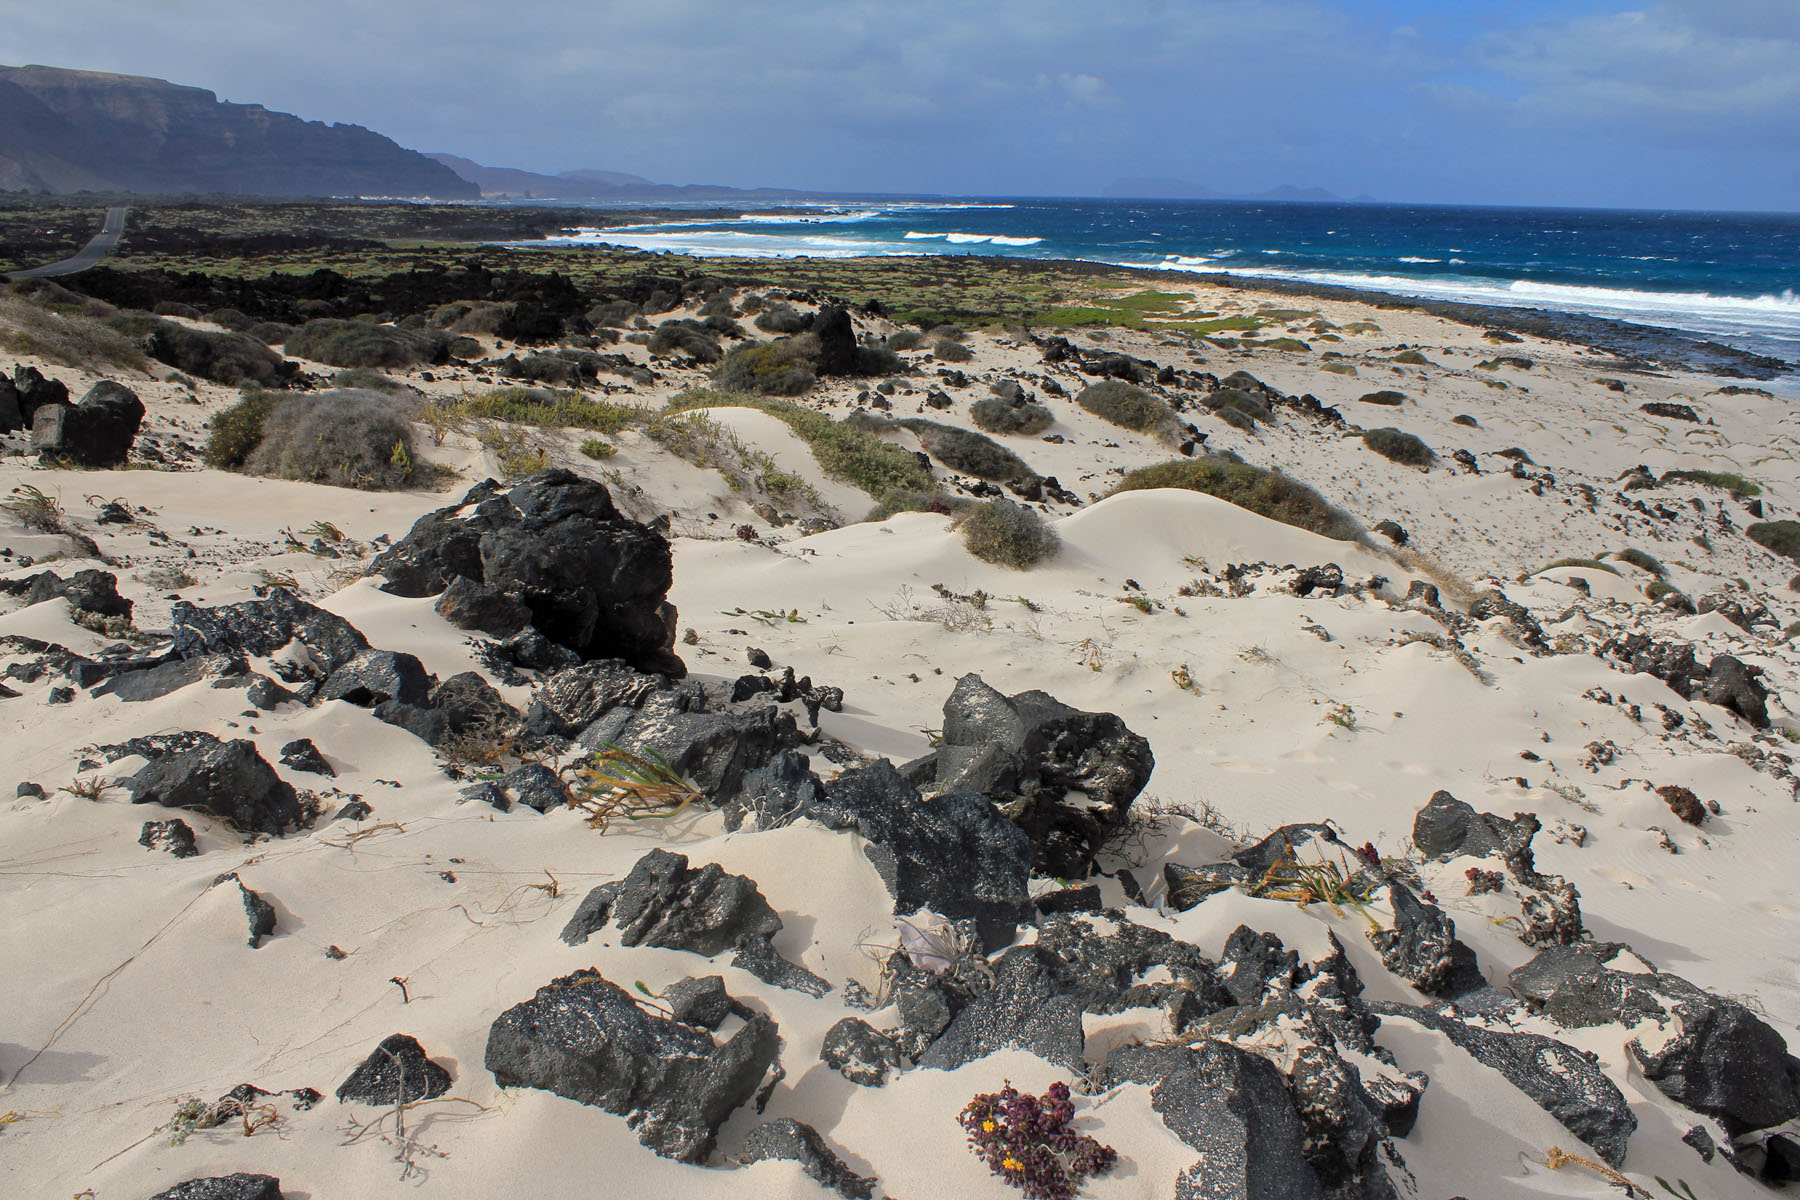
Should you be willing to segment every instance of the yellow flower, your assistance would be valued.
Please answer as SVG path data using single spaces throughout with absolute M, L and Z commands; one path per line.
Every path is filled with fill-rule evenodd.
M 1009 1170 L 1016 1170 L 1021 1169 L 1022 1163 L 1018 1160 L 1009 1156 L 1002 1161 L 1003 1168 Z
M 991 1119 L 983 1122 L 982 1127 L 984 1132 L 992 1133 L 996 1130 L 997 1126 L 995 1122 Z

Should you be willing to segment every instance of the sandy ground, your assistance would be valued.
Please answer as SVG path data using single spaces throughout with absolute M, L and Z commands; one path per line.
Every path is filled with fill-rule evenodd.
M 1485 811 L 1540 813 L 1539 867 L 1575 882 L 1589 929 L 1710 990 L 1742 998 L 1800 1046 L 1800 961 L 1794 954 L 1800 814 L 1791 781 L 1750 761 L 1789 750 L 1800 659 L 1779 630 L 1798 616 L 1788 563 L 1746 539 L 1746 508 L 1718 490 L 1679 484 L 1625 494 L 1617 481 L 1629 468 L 1734 470 L 1759 480 L 1771 519 L 1800 506 L 1793 396 L 1723 395 L 1721 379 L 1623 373 L 1589 350 L 1535 340 L 1496 347 L 1477 330 L 1422 315 L 1307 302 L 1333 324 L 1380 326 L 1308 352 L 1238 350 L 1125 329 L 1076 341 L 1221 376 L 1239 368 L 1288 393 L 1312 393 L 1356 423 L 1413 431 L 1438 452 L 1431 471 L 1400 466 L 1293 412 L 1251 435 L 1190 409 L 1209 445 L 1300 477 L 1364 522 L 1399 521 L 1411 545 L 1335 543 L 1190 492 L 1107 493 L 1123 471 L 1174 456 L 1168 445 L 1106 424 L 1042 385 L 1091 382 L 1028 346 L 978 332 L 951 410 L 922 405 L 939 363 L 900 383 L 891 414 L 963 424 L 986 383 L 1014 377 L 1055 411 L 1054 440 L 1001 439 L 1084 503 L 1050 507 L 1062 552 L 1026 573 L 971 558 L 947 518 L 921 513 L 858 524 L 871 498 L 823 473 L 785 423 L 746 408 L 717 411 L 720 424 L 807 481 L 844 527 L 807 536 L 636 431 L 619 435 L 614 458 L 584 459 L 576 431 L 540 435 L 553 460 L 607 479 L 635 516 L 670 515 L 683 657 L 702 679 L 741 675 L 749 645 L 847 695 L 824 729 L 868 754 L 905 760 L 925 751 L 955 679 L 973 671 L 1006 693 L 1038 687 L 1077 707 L 1115 712 L 1152 742 L 1158 768 L 1139 806 L 1165 812 L 1127 857 L 1159 902 L 1161 859 L 1201 863 L 1284 822 L 1332 819 L 1352 842 L 1404 854 L 1414 813 L 1441 787 Z M 845 1011 L 837 992 L 815 1000 L 677 951 L 619 948 L 612 933 L 573 950 L 555 936 L 583 894 L 659 843 L 754 878 L 786 922 L 776 947 L 834 983 L 877 984 L 880 956 L 899 938 L 884 893 L 856 839 L 809 826 L 730 836 L 710 812 L 596 834 L 574 813 L 464 807 L 427 745 L 345 704 L 246 714 L 241 692 L 195 685 L 142 705 L 83 694 L 51 706 L 45 679 L 0 706 L 0 973 L 10 984 L 0 1029 L 0 1192 L 135 1200 L 190 1177 L 250 1169 L 278 1175 L 289 1198 L 401 1195 L 817 1196 L 818 1187 L 785 1162 L 732 1169 L 730 1152 L 757 1118 L 736 1114 L 709 1169 L 653 1158 L 619 1119 L 537 1091 L 502 1092 L 480 1064 L 489 1023 L 552 977 L 586 965 L 651 987 L 707 972 L 780 1021 L 788 1072 L 764 1114 L 808 1120 L 888 1197 L 1011 1196 L 961 1146 L 957 1109 L 1004 1078 L 1037 1089 L 1060 1076 L 1052 1065 L 1013 1051 L 952 1072 L 908 1071 L 884 1089 L 855 1088 L 815 1059 L 819 1038 Z M 462 475 L 443 492 L 368 493 L 195 469 L 71 473 L 0 457 L 0 493 L 27 483 L 59 498 L 75 530 L 94 539 L 146 632 L 164 628 L 173 598 L 222 605 L 281 581 L 352 621 L 379 647 L 412 651 L 441 676 L 475 666 L 467 634 L 358 576 L 378 535 L 395 536 L 496 468 L 471 428 L 422 451 Z M 288 740 L 310 736 L 373 815 L 254 845 L 192 812 L 203 855 L 183 862 L 136 844 L 146 811 L 115 787 L 90 800 L 59 789 L 131 772 L 136 760 L 80 771 L 85 746 L 187 728 L 253 739 L 272 762 Z M 1598 1176 L 1543 1164 L 1568 1131 L 1430 1031 L 1390 1021 L 1381 1037 L 1404 1066 L 1434 1078 L 1405 1153 L 1417 1197 L 1613 1196 Z M 424 1176 L 402 1182 L 393 1147 L 355 1129 L 375 1114 L 328 1098 L 353 1064 L 394 1031 L 413 1033 L 454 1076 L 453 1097 L 414 1114 Z M 1598 644 L 1625 629 L 1678 637 L 1764 668 L 1777 729 L 1767 734 L 1597 657 Z M 1419 999 L 1380 968 L 1358 915 L 1227 894 L 1185 913 L 1131 912 L 1215 954 L 1240 921 L 1320 955 L 1334 930 L 1379 999 Z M 1683 1177 L 1704 1198 L 1767 1194 L 1718 1160 L 1707 1166 L 1677 1140 L 1691 1122 L 1629 1067 L 1621 1038 L 1601 1028 L 1586 1042 L 1631 1099 L 1640 1123 L 1624 1173 L 1643 1186 Z M 1161 1197 L 1192 1156 L 1128 1087 L 1082 1109 L 1127 1165 L 1089 1186 L 1095 1198 Z M 239 1082 L 326 1091 L 327 1102 L 249 1137 L 228 1125 L 174 1146 L 156 1131 L 183 1095 L 213 1098 Z M 1440 622 L 1402 601 L 1412 580 L 1437 581 L 1449 599 L 1498 582 L 1538 617 L 1561 653 L 1535 657 L 1497 620 L 1444 647 Z M 1777 623 L 1750 633 L 1714 614 L 1682 617 L 1646 603 L 1641 569 L 1540 568 L 1630 547 L 1650 553 L 1689 596 L 1725 591 L 1766 603 Z M 1492 980 L 1533 955 L 1506 925 L 1507 896 L 1464 896 L 1461 861 L 1426 871 Z M 197 441 L 227 389 L 129 378 L 150 407 L 149 436 Z M 108 640 L 72 622 L 67 604 L 0 602 L 0 631 L 93 652 Z M 82 566 L 67 543 L 0 515 L 0 577 Z M 1387 583 L 1361 597 L 1301 598 L 1281 590 L 1285 567 L 1329 563 Z M 279 932 L 251 952 L 235 892 L 205 885 L 232 870 L 277 906 Z M 1678 823 L 1651 789 L 1682 783 L 1721 809 L 1698 830 Z M 804 400 L 838 416 L 859 405 L 863 383 L 833 381 Z M 704 379 L 700 371 L 660 361 L 650 404 Z M 1698 408 L 1701 424 L 1650 417 L 1640 405 L 1671 400 Z M 338 559 L 307 552 L 315 521 L 342 531 Z M 480 382 L 440 368 L 419 390 L 448 395 Z M 1235 596 L 1222 583 L 1235 563 L 1272 564 Z M 136 525 L 94 525 L 99 503 L 131 505 Z M 1357 401 L 1381 387 L 1407 394 L 1399 408 Z M 1323 349 L 1339 350 L 1355 377 L 1320 370 Z M 1532 359 L 1530 369 L 1477 367 L 1499 353 Z M 38 363 L 80 393 L 95 377 Z M 1233 293 L 1247 310 L 1294 300 Z M 1426 366 L 1391 363 L 1403 347 L 1421 350 Z M 1474 452 L 1479 474 L 1451 462 L 1457 448 Z M 23 779 L 49 794 L 12 800 Z M 1535 465 L 1510 475 L 1513 446 Z

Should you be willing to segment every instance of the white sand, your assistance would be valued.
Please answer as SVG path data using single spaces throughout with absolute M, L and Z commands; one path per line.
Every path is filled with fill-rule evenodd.
M 1800 505 L 1800 469 L 1787 401 L 1717 394 L 1715 379 L 1630 375 L 1623 396 L 1593 381 L 1621 374 L 1583 350 L 1544 341 L 1494 347 L 1476 330 L 1417 314 L 1306 302 L 1340 325 L 1368 316 L 1382 328 L 1338 342 L 1357 378 L 1320 372 L 1317 353 L 1228 351 L 1119 330 L 1104 347 L 1222 376 L 1240 367 L 1288 393 L 1312 392 L 1356 422 L 1415 431 L 1440 454 L 1431 472 L 1399 466 L 1289 411 L 1254 436 L 1188 411 L 1213 446 L 1292 472 L 1369 525 L 1392 517 L 1411 533 L 1409 552 L 1330 541 L 1193 493 L 1142 492 L 1050 511 L 1063 551 L 1027 573 L 972 559 L 946 517 L 912 513 L 805 537 L 758 514 L 720 478 L 629 432 L 604 463 L 581 458 L 574 433 L 544 435 L 561 462 L 610 480 L 628 512 L 671 515 L 683 657 L 698 676 L 735 678 L 751 645 L 847 695 L 824 729 L 868 753 L 902 760 L 925 752 L 955 678 L 974 671 L 1006 693 L 1038 687 L 1077 707 L 1115 712 L 1152 742 L 1159 766 L 1140 803 L 1207 808 L 1248 834 L 1323 817 L 1391 855 L 1408 850 L 1413 815 L 1439 787 L 1487 812 L 1539 812 L 1538 865 L 1577 884 L 1588 928 L 1713 991 L 1753 1000 L 1793 1045 L 1800 1020 L 1800 964 L 1793 956 L 1800 812 L 1788 783 L 1743 758 L 1789 745 L 1591 653 L 1617 630 L 1683 638 L 1765 668 L 1779 727 L 1796 730 L 1797 655 L 1775 631 L 1800 614 L 1785 583 L 1796 567 L 1749 542 L 1743 505 L 1691 484 L 1621 494 L 1616 478 L 1632 466 L 1738 471 L 1760 480 L 1771 518 Z M 656 1159 L 618 1118 L 531 1089 L 502 1093 L 481 1063 L 489 1023 L 552 978 L 583 966 L 651 988 L 707 972 L 780 1023 L 787 1074 L 764 1115 L 805 1119 L 889 1197 L 1012 1196 L 963 1149 L 957 1109 L 1004 1078 L 1036 1090 L 1067 1073 L 1013 1051 L 947 1073 L 913 1069 L 880 1090 L 853 1086 L 816 1060 L 848 979 L 876 986 L 880 948 L 898 944 L 886 896 L 856 838 L 811 826 L 727 836 L 712 813 L 594 833 L 576 815 L 464 807 L 426 745 L 344 703 L 245 716 L 243 692 L 198 684 L 142 705 L 85 695 L 47 705 L 48 677 L 0 704 L 0 968 L 12 1000 L 0 1012 L 0 1093 L 0 1194 L 134 1200 L 189 1177 L 249 1169 L 279 1175 L 289 1197 L 585 1195 L 813 1197 L 822 1193 L 789 1163 L 730 1170 L 729 1155 L 758 1118 L 736 1113 L 709 1169 Z M 197 470 L 76 473 L 0 458 L 0 493 L 26 481 L 60 497 L 77 530 L 94 538 L 148 631 L 165 626 L 170 595 L 212 605 L 246 598 L 271 572 L 441 676 L 476 667 L 467 639 L 431 609 L 355 580 L 372 540 L 457 497 L 494 461 L 465 431 L 426 455 L 471 472 L 446 492 L 376 494 Z M 85 746 L 185 728 L 253 739 L 271 762 L 289 739 L 312 737 L 339 773 L 328 784 L 372 803 L 373 816 L 250 846 L 211 819 L 185 812 L 205 853 L 184 862 L 136 845 L 141 822 L 173 814 L 65 793 Z M 1545 1168 L 1548 1146 L 1580 1147 L 1547 1113 L 1430 1031 L 1390 1020 L 1379 1035 L 1403 1066 L 1432 1076 L 1415 1133 L 1398 1144 L 1422 1198 L 1616 1195 L 1580 1167 Z M 555 936 L 588 887 L 619 876 L 655 844 L 754 878 L 787 924 L 776 946 L 839 989 L 816 1000 L 676 951 L 619 948 L 612 930 L 573 950 Z M 412 1113 L 427 1177 L 402 1184 L 392 1147 L 344 1131 L 369 1113 L 328 1095 L 378 1040 L 411 1032 L 454 1076 L 454 1098 Z M 1420 999 L 1380 967 L 1357 915 L 1227 893 L 1183 914 L 1130 913 L 1214 953 L 1241 921 L 1315 957 L 1334 930 L 1377 999 Z M 1613 1030 L 1587 1039 L 1640 1117 L 1624 1173 L 1647 1190 L 1658 1173 L 1714 1198 L 1767 1194 L 1719 1160 L 1708 1166 L 1676 1140 L 1692 1121 L 1634 1073 Z M 1082 498 L 1104 496 L 1123 470 L 1172 457 L 1171 449 L 1044 394 L 1064 441 L 1003 440 Z M 1192 1156 L 1130 1087 L 1082 1103 L 1083 1124 L 1121 1151 L 1122 1169 L 1090 1185 L 1095 1198 L 1164 1197 Z M 1437 580 L 1447 596 L 1500 580 L 1567 652 L 1534 658 L 1495 620 L 1464 638 L 1468 661 L 1427 641 L 1442 625 L 1399 601 L 1413 580 Z M 249 1139 L 229 1124 L 175 1147 L 153 1132 L 184 1094 L 211 1099 L 238 1083 L 321 1089 L 327 1101 Z M 1715 614 L 1684 618 L 1647 605 L 1639 568 L 1542 567 L 1632 546 L 1649 553 L 1691 597 L 1747 584 L 1779 623 L 1751 634 Z M 1466 896 L 1460 861 L 1424 871 L 1494 982 L 1533 955 L 1501 922 L 1517 901 Z M 854 521 L 871 498 L 823 473 L 785 423 L 739 407 L 711 415 Z M 1252 575 L 1248 595 L 1206 595 L 1231 563 L 1336 564 L 1349 580 L 1388 579 L 1371 598 L 1299 598 L 1276 590 L 1286 572 Z M 155 434 L 193 436 L 231 393 L 138 379 Z M 93 652 L 108 640 L 71 623 L 67 604 L 0 601 L 0 631 Z M 1229 843 L 1178 816 L 1145 842 L 1142 881 L 1161 900 L 1160 860 L 1215 861 Z M 1089 381 L 1025 348 L 978 333 L 969 378 Z M 232 869 L 277 907 L 278 933 L 252 952 L 235 889 L 206 886 Z M 1722 808 L 1701 830 L 1679 824 L 1650 787 L 1680 782 Z M 921 405 L 929 374 L 893 398 L 893 414 L 964 424 L 980 382 L 943 413 Z M 348 536 L 345 559 L 315 558 L 282 538 L 322 520 Z M 151 509 L 142 527 L 93 526 L 89 495 Z M 60 543 L 0 515 L 0 546 L 40 558 Z M 1671 398 L 1700 407 L 1708 425 L 1653 419 L 1637 406 Z M 841 416 L 862 388 L 839 380 L 805 399 Z M 665 364 L 653 402 L 702 376 Z M 1408 393 L 1402 408 L 1362 405 L 1354 397 L 1388 386 Z M 1522 481 L 1494 451 L 1518 446 L 1537 464 Z M 1098 1021 L 1090 1050 L 1145 1032 Z M 1498 353 L 1532 357 L 1532 370 L 1475 368 Z M 1425 349 L 1430 367 L 1386 364 L 1401 344 Z M 1615 761 L 1588 769 L 1586 746 L 1615 744 Z M 1557 823 L 1585 826 L 1585 843 L 1552 840 Z M 1457 447 L 1477 453 L 1480 476 L 1450 464 Z M 39 363 L 80 391 L 92 377 Z M 1636 499 L 1674 511 L 1667 522 L 1635 510 Z M 11 799 L 27 778 L 50 796 Z M 427 391 L 470 386 L 446 372 Z M 192 583 L 150 582 L 179 566 Z M 1655 704 L 1685 718 L 1668 733 Z

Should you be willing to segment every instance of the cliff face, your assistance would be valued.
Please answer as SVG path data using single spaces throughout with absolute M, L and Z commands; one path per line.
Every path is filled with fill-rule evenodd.
M 148 78 L 30 66 L 0 69 L 0 189 L 66 191 L 85 189 L 165 193 L 219 193 L 269 195 L 373 195 L 476 199 L 480 190 L 440 163 L 357 125 L 328 125 L 250 105 L 220 102 L 212 92 Z

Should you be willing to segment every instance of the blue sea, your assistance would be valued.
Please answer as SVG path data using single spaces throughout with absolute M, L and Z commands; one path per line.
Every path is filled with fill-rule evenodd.
M 573 230 L 558 242 L 597 243 L 699 256 L 824 257 L 976 254 L 1093 261 L 1126 266 L 1331 284 L 1414 297 L 1573 312 L 1680 330 L 1800 364 L 1800 215 L 1351 204 L 1035 199 L 834 201 L 783 203 L 784 212 L 746 212 L 732 219 L 678 219 L 621 230 Z

